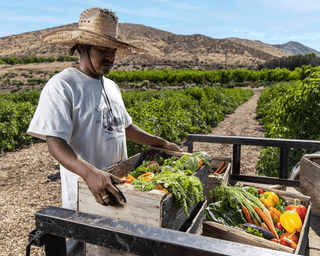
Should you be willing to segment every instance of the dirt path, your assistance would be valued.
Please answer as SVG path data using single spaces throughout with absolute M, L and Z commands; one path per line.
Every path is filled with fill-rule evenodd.
M 60 180 L 52 181 L 48 182 L 48 176 L 57 173 L 56 167 L 58 163 L 53 158 L 48 151 L 45 143 L 39 143 L 14 152 L 9 152 L 0 156 L 0 249 L 0 255 L 8 256 L 25 255 L 28 233 L 34 229 L 34 212 L 38 211 L 50 205 L 57 206 L 61 206 L 60 185 Z M 262 90 L 256 89 L 253 97 L 242 105 L 238 107 L 234 113 L 229 115 L 213 129 L 211 135 L 247 136 L 252 137 L 263 137 L 263 131 L 262 127 L 259 123 L 254 112 Z M 242 147 L 241 170 L 242 173 L 251 174 L 255 173 L 255 166 L 256 162 L 259 158 L 259 148 L 251 146 L 247 147 Z M 232 157 L 232 146 L 228 145 L 195 143 L 194 147 L 194 151 L 206 151 L 212 155 L 221 156 Z M 31 255 L 41 255 L 41 248 L 32 247 Z M 187 147 L 183 149 L 187 152 Z
M 264 131 L 263 127 L 256 118 L 255 110 L 257 106 L 257 101 L 261 95 L 262 89 L 253 89 L 255 93 L 251 99 L 240 106 L 231 114 L 226 116 L 224 121 L 220 122 L 213 130 L 209 135 L 237 136 L 250 137 L 264 137 Z M 241 146 L 241 174 L 247 174 L 252 175 L 256 173 L 255 168 L 256 164 L 259 159 L 261 147 L 255 146 Z M 232 158 L 232 145 L 224 144 L 202 143 L 194 143 L 194 152 L 200 151 L 204 151 L 214 156 L 219 156 L 228 157 Z M 183 151 L 187 151 L 187 147 L 185 147 Z

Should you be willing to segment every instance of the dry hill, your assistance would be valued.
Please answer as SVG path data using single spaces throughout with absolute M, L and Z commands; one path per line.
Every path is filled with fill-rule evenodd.
M 142 58 L 117 56 L 115 66 L 121 67 L 126 63 L 130 63 L 134 65 L 139 65 L 147 63 L 152 64 L 178 63 L 187 67 L 192 67 L 197 63 L 208 64 L 205 66 L 225 66 L 227 51 L 227 65 L 238 65 L 253 66 L 270 60 L 277 57 L 292 55 L 294 53 L 278 49 L 266 44 L 244 39 L 235 38 L 223 39 L 215 39 L 202 35 L 179 35 L 142 25 L 123 23 L 119 23 L 119 39 L 137 46 L 142 46 L 149 49 L 150 55 L 146 58 Z M 6 57 L 13 56 L 17 57 L 30 56 L 42 56 L 47 57 L 51 56 L 56 57 L 69 54 L 69 48 L 61 45 L 53 45 L 41 44 L 39 37 L 42 33 L 58 28 L 77 27 L 77 22 L 63 26 L 3 37 L 0 38 L 0 57 Z

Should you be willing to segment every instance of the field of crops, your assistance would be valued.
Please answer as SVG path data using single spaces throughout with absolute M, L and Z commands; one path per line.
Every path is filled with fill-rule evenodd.
M 249 99 L 253 94 L 252 90 L 240 88 L 228 88 L 228 86 L 221 86 L 217 81 L 224 82 L 246 81 L 255 78 L 265 81 L 283 81 L 274 84 L 264 90 L 258 102 L 257 114 L 266 129 L 265 137 L 276 138 L 304 139 L 315 140 L 319 139 L 318 128 L 320 124 L 318 117 L 320 113 L 320 96 L 319 92 L 320 82 L 319 68 L 311 68 L 306 65 L 293 71 L 282 69 L 254 71 L 242 70 L 223 70 L 217 71 L 183 70 L 113 71 L 108 77 L 117 81 L 120 85 L 124 83 L 129 84 L 134 82 L 133 90 L 121 92 L 127 109 L 135 124 L 148 132 L 173 142 L 178 143 L 185 139 L 187 134 L 208 134 L 213 127 L 223 120 L 225 115 L 231 113 L 241 104 Z M 37 104 L 41 90 L 22 90 L 16 93 L 0 93 L 0 150 L 3 152 L 14 149 L 22 145 L 33 143 L 34 139 L 25 133 Z M 261 159 L 257 165 L 261 175 L 278 176 L 278 162 L 279 152 L 273 148 L 264 148 L 261 153 Z M 157 89 L 148 90 L 152 84 L 160 85 L 165 83 L 180 84 L 185 84 L 172 90 L 167 90 L 161 86 Z M 290 168 L 301 158 L 304 152 L 300 150 L 295 150 L 290 153 Z M 128 141 L 128 154 L 132 155 L 139 151 L 144 149 L 144 147 Z M 141 89 L 142 85 L 145 90 Z
M 316 68 L 313 70 L 307 70 L 308 77 L 302 81 L 289 82 L 283 83 L 278 83 L 264 90 L 258 102 L 258 107 L 256 111 L 259 117 L 264 124 L 266 130 L 265 137 L 270 138 L 296 139 L 309 140 L 320 140 L 320 134 L 319 132 L 320 122 L 319 118 L 320 114 L 320 69 Z M 260 154 L 261 160 L 258 162 L 257 167 L 261 174 L 278 177 L 278 166 L 280 149 L 265 147 Z M 306 153 L 302 150 L 298 149 L 290 149 L 289 170 L 301 159 L 302 155 Z M 314 153 L 310 151 L 308 153 Z

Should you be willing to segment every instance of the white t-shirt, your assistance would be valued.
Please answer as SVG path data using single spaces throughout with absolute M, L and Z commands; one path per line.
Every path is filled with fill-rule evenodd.
M 125 128 L 131 125 L 132 120 L 125 108 L 118 86 L 112 81 L 103 76 L 103 82 L 107 98 L 104 92 L 101 81 L 88 76 L 74 68 L 67 68 L 50 79 L 43 89 L 41 93 L 38 105 L 28 129 L 27 133 L 31 135 L 45 140 L 47 135 L 62 138 L 69 144 L 78 156 L 97 168 L 102 169 L 115 163 L 127 158 Z M 78 175 L 67 170 L 60 165 L 61 182 L 62 192 L 62 207 L 77 210 L 77 183 Z M 109 102 L 111 106 L 110 110 Z

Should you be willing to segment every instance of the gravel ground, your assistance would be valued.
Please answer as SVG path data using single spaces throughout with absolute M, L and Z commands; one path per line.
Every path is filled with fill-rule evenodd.
M 28 240 L 28 233 L 34 229 L 34 212 L 38 211 L 48 206 L 61 206 L 60 185 L 60 180 L 53 180 L 47 178 L 58 173 L 57 167 L 58 163 L 50 154 L 45 143 L 41 142 L 22 149 L 0 155 L 0 251 L 0 255 L 7 256 L 25 255 L 25 251 Z M 255 94 L 251 99 L 237 108 L 235 112 L 229 115 L 213 129 L 211 135 L 245 136 L 250 137 L 263 137 L 263 129 L 256 118 L 255 109 L 262 89 L 255 89 Z M 241 147 L 241 173 L 250 174 L 255 174 L 255 165 L 259 158 L 259 147 L 247 146 Z M 223 144 L 194 143 L 194 151 L 207 151 L 210 155 L 219 156 L 232 157 L 232 146 Z M 32 247 L 31 255 L 42 255 L 42 248 Z M 183 148 L 185 152 L 188 148 Z

